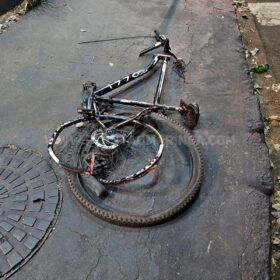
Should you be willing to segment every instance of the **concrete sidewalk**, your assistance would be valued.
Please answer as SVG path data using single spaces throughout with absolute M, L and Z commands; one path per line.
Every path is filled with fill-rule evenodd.
M 195 279 L 269 279 L 269 249 L 270 243 L 269 198 L 272 188 L 267 148 L 264 142 L 258 104 L 248 77 L 232 1 L 181 1 L 148 1 L 104 0 L 67 1 L 62 3 L 56 1 L 58 8 L 41 7 L 25 16 L 0 37 L 1 93 L 0 115 L 1 143 L 14 143 L 31 146 L 40 151 L 47 157 L 46 140 L 57 125 L 74 117 L 79 101 L 82 82 L 89 80 L 96 81 L 100 86 L 146 65 L 151 57 L 137 58 L 139 51 L 150 45 L 150 40 L 121 41 L 99 44 L 77 45 L 78 42 L 93 39 L 151 34 L 153 29 L 159 28 L 170 37 L 173 48 L 188 64 L 185 83 L 172 73 L 164 101 L 175 105 L 182 99 L 198 102 L 202 111 L 199 126 L 192 132 L 201 144 L 205 161 L 205 178 L 199 195 L 191 207 L 181 216 L 169 223 L 150 228 L 136 229 L 115 226 L 95 218 L 78 204 L 65 184 L 63 206 L 55 230 L 34 258 L 15 274 L 12 279 Z M 138 87 L 128 94 L 143 99 L 151 98 L 156 81 L 152 79 L 143 87 Z M 84 28 L 88 32 L 79 32 Z

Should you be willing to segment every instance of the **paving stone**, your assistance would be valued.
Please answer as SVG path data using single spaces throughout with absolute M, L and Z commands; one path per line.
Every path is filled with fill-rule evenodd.
M 10 252 L 13 248 L 11 244 L 7 241 L 2 242 L 4 243 L 0 243 L 0 248 L 4 255 L 5 255 Z
M 36 221 L 36 218 L 30 217 L 25 217 L 22 219 L 22 223 L 29 226 L 33 226 Z
M 24 195 L 18 195 L 11 201 L 16 202 L 23 202 L 28 200 L 28 195 L 26 194 Z
M 1 179 L 6 180 L 13 172 L 14 171 L 6 170 L 1 174 Z
M 48 172 L 53 170 L 51 168 L 50 165 L 45 162 L 42 162 L 41 166 L 40 164 L 40 170 L 44 172 L 45 173 L 46 173 Z
M 44 182 L 41 180 L 37 180 L 39 181 L 33 182 L 32 181 L 31 185 L 34 189 L 44 186 Z
M 25 180 L 21 178 L 17 179 L 14 183 L 13 181 L 13 184 L 11 184 L 12 188 L 16 188 L 23 185 L 25 182 Z
M 0 222 L 0 227 L 1 227 L 8 232 L 10 232 L 13 228 L 14 226 L 10 224 L 7 222 Z
M 57 180 L 56 176 L 52 176 L 47 178 L 47 183 L 50 184 L 56 182 L 57 182 Z
M 13 236 L 19 241 L 21 241 L 26 235 L 27 234 L 23 231 L 19 229 L 17 229 L 13 232 Z
M 24 211 L 26 207 L 26 205 L 24 204 L 15 204 L 11 205 L 9 209 L 11 210 Z
M 25 174 L 32 170 L 34 167 L 30 165 L 26 165 L 28 166 L 24 166 L 21 170 L 22 174 Z
M 22 154 L 23 158 L 26 158 L 27 159 L 31 157 L 33 153 L 28 151 L 24 151 Z
M 14 188 L 11 192 L 11 194 L 15 195 L 23 193 L 27 191 L 28 190 L 27 186 L 22 186 L 20 187 Z
M 49 203 L 53 204 L 57 204 L 59 199 L 58 198 L 57 196 L 52 196 L 54 197 L 50 197 L 48 200 Z
M 2 195 L 8 192 L 8 190 L 4 187 L 2 187 L 0 191 L 0 195 Z
M 41 157 L 37 156 L 33 158 L 32 161 L 35 165 L 37 165 L 43 161 L 43 159 Z
M 11 168 L 12 167 L 16 169 L 23 165 L 24 161 L 25 160 L 18 159 L 17 160 L 12 162 L 11 164 Z
M 7 260 L 11 268 L 15 267 L 17 264 L 23 260 L 22 256 L 21 256 L 16 252 L 12 251 L 14 252 L 12 252 L 7 256 Z
M 22 215 L 16 214 L 9 214 L 7 217 L 12 220 L 18 222 L 20 220 L 21 216 Z
M 8 177 L 8 182 L 11 183 L 13 182 L 20 177 L 18 174 L 14 173 Z
M 32 171 L 28 173 L 27 178 L 30 180 L 34 180 L 34 179 L 39 177 L 40 175 L 40 173 L 38 171 L 34 170 L 32 170 Z
M 33 250 L 35 246 L 36 246 L 39 241 L 40 240 L 32 236 L 29 236 L 24 243 L 25 246 L 31 250 Z
M 4 193 L 6 194 L 1 194 L 0 197 L 0 199 L 3 199 L 9 197 L 8 193 Z
M 57 197 L 58 195 L 59 190 L 58 189 L 57 184 L 55 187 L 54 185 L 54 189 L 49 189 L 49 185 L 47 191 L 47 196 L 50 197 Z
M 58 204 L 48 203 L 46 204 L 44 204 L 44 210 L 45 212 L 54 213 L 56 209 L 57 205 Z
M 52 221 L 47 221 L 43 220 L 41 221 L 36 225 L 34 226 L 37 228 L 43 231 L 46 231 L 48 228 L 51 222 Z
M 30 208 L 28 208 L 30 212 L 40 212 L 42 208 L 42 203 L 33 203 L 28 207 Z
M 0 162 L 0 165 L 3 166 L 8 166 L 12 160 L 13 159 L 9 157 L 5 157 L 7 158 L 3 158 Z

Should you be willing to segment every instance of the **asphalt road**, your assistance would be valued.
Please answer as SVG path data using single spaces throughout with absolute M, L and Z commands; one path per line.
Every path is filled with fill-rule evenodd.
M 92 80 L 101 85 L 114 80 L 146 64 L 150 58 L 137 58 L 138 52 L 150 44 L 151 40 L 120 41 L 103 44 L 77 45 L 81 41 L 94 39 L 152 34 L 153 29 L 158 28 L 169 36 L 176 52 L 188 63 L 185 83 L 174 75 L 170 75 L 169 91 L 164 97 L 164 101 L 176 105 L 181 98 L 199 103 L 201 110 L 200 123 L 193 133 L 201 145 L 205 161 L 205 176 L 201 191 L 195 202 L 183 215 L 164 225 L 141 229 L 133 229 L 115 226 L 102 221 L 88 213 L 76 202 L 65 183 L 64 190 L 64 201 L 58 222 L 52 234 L 34 258 L 14 275 L 13 279 L 199 279 L 269 279 L 269 246 L 270 242 L 269 205 L 269 194 L 272 189 L 267 148 L 263 138 L 258 103 L 249 80 L 232 1 L 142 1 L 110 0 L 84 1 L 72 0 L 61 3 L 57 0 L 58 8 L 41 7 L 25 16 L 0 37 L 1 131 L 0 143 L 14 143 L 31 146 L 40 151 L 47 157 L 47 139 L 57 125 L 75 116 L 82 84 L 86 80 Z M 143 99 L 152 98 L 154 79 L 142 88 L 138 87 L 128 94 Z

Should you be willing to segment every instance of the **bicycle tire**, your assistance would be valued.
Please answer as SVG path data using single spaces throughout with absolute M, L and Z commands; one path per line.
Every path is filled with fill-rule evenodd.
M 203 161 L 200 149 L 196 141 L 189 131 L 170 118 L 163 115 L 154 113 L 153 116 L 156 120 L 167 124 L 186 138 L 187 140 L 185 144 L 191 156 L 192 164 L 191 177 L 186 187 L 186 191 L 178 201 L 166 209 L 163 209 L 154 214 L 142 215 L 138 215 L 116 211 L 109 209 L 98 204 L 100 199 L 90 197 L 85 191 L 81 183 L 80 175 L 72 173 L 67 171 L 67 179 L 70 189 L 79 202 L 92 213 L 98 217 L 108 222 L 119 225 L 135 227 L 151 226 L 153 225 L 162 223 L 167 221 L 174 217 L 183 211 L 186 207 L 190 205 L 200 188 L 203 176 Z M 72 149 L 76 154 L 78 151 L 79 143 L 76 143 Z

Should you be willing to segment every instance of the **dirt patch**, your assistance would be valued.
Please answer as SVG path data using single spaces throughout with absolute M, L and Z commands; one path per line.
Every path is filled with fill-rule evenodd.
M 271 200 L 272 209 L 271 214 L 272 228 L 271 249 L 272 247 L 271 262 L 272 275 L 273 279 L 280 279 L 280 183 L 279 185 L 280 179 L 279 173 L 280 169 L 280 114 L 279 110 L 280 106 L 280 85 L 272 68 L 273 61 L 271 61 L 269 69 L 261 73 L 250 73 L 254 86 L 254 93 L 258 96 L 262 114 L 265 125 L 264 133 L 269 150 L 271 166 L 275 181 L 275 190 Z M 237 14 L 239 26 L 245 50 L 245 54 L 249 69 L 268 63 L 270 53 L 265 51 L 264 42 L 260 36 L 256 24 L 256 19 L 251 13 L 246 2 L 242 2 L 237 5 Z

